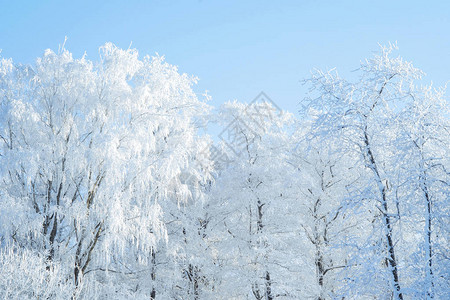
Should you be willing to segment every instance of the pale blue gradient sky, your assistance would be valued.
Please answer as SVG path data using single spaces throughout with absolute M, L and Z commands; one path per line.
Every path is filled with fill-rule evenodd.
M 199 76 L 200 82 L 197 91 L 209 90 L 214 105 L 229 100 L 251 101 L 262 89 L 281 107 L 294 112 L 299 101 L 305 96 L 306 88 L 298 82 L 308 76 L 312 68 L 324 69 L 337 67 L 344 75 L 358 67 L 361 59 L 371 56 L 379 43 L 384 44 L 397 41 L 402 56 L 427 73 L 426 82 L 432 81 L 437 85 L 444 85 L 450 78 L 450 1 L 306 1 L 214 1 L 210 0 L 160 1 L 58 1 L 43 0 L 29 1 L 0 0 L 0 47 L 3 57 L 12 57 L 15 62 L 30 63 L 47 48 L 57 49 L 68 35 L 66 46 L 78 58 L 86 51 L 90 59 L 98 59 L 98 46 L 110 41 L 123 48 L 127 48 L 131 43 L 142 55 L 158 53 L 165 55 L 168 62 L 179 66 L 180 71 Z

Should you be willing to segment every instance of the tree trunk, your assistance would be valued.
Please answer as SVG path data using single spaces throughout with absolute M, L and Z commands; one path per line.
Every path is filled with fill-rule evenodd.
M 377 165 L 373 154 L 371 148 L 367 132 L 367 126 L 364 131 L 364 140 L 366 151 L 364 154 L 369 167 L 373 171 L 381 196 L 381 201 L 384 226 L 385 232 L 385 236 L 387 245 L 388 257 L 388 261 L 391 272 L 394 290 L 393 293 L 396 299 L 403 300 L 403 296 L 401 292 L 401 289 L 399 280 L 397 262 L 395 254 L 395 246 L 392 237 L 392 229 L 391 220 L 388 211 L 387 194 L 387 190 L 385 185 L 380 177 Z
M 155 249 L 152 248 L 151 251 L 151 265 L 152 263 L 151 271 L 152 289 L 150 296 L 150 298 L 151 300 L 155 300 L 156 298 L 155 279 L 156 281 L 156 256 Z
M 432 262 L 432 242 L 431 238 L 432 230 L 432 207 L 431 198 L 428 191 L 427 186 L 425 182 L 425 174 L 423 174 L 423 178 L 421 178 L 421 183 L 422 189 L 427 206 L 426 220 L 425 229 L 426 233 L 425 242 L 426 243 L 425 248 L 427 262 L 426 267 L 426 273 L 427 295 L 427 299 L 434 299 L 434 295 L 433 291 L 434 287 L 433 275 Z
M 194 300 L 198 300 L 199 298 L 199 287 L 198 268 L 194 266 L 191 264 L 189 264 L 188 270 L 189 274 L 189 278 L 191 282 L 193 290 Z
M 320 300 L 324 300 L 323 293 L 324 278 L 325 272 L 323 260 L 323 257 L 320 251 L 318 246 L 316 244 L 316 265 L 318 280 L 319 287 L 320 293 L 318 298 L 316 299 Z
M 267 300 L 273 300 L 273 298 L 271 286 L 271 279 L 270 274 L 267 270 L 266 273 L 265 280 L 266 290 L 266 294 Z

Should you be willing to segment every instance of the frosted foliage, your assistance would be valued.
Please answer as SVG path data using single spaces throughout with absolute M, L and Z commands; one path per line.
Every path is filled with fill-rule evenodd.
M 29 250 L 11 248 L 7 250 L 3 250 L 0 254 L 0 297 L 3 299 L 62 299 L 69 299 L 72 295 L 73 283 L 66 280 L 60 266 L 56 264 L 50 264 L 46 263 L 46 258 Z
M 448 218 L 449 172 L 449 115 L 443 89 L 435 89 L 430 86 L 420 86 L 416 83 L 424 73 L 399 57 L 391 57 L 396 45 L 382 48 L 373 58 L 362 63 L 359 80 L 352 82 L 340 78 L 336 71 L 324 72 L 316 71 L 308 82 L 312 86 L 311 96 L 304 103 L 313 127 L 308 137 L 329 144 L 333 142 L 339 143 L 337 150 L 353 156 L 352 173 L 358 173 L 357 180 L 347 187 L 353 199 L 350 207 L 354 218 L 361 214 L 358 207 L 365 207 L 366 217 L 370 222 L 355 235 L 342 240 L 355 251 L 350 260 L 350 266 L 344 270 L 350 280 L 340 288 L 346 298 L 350 296 L 403 299 L 416 298 L 430 299 L 443 297 L 448 286 L 444 273 L 448 271 L 448 242 L 441 236 L 448 236 L 448 226 L 442 218 Z
M 1 59 L 0 72 L 1 117 L 0 122 L 1 146 L 0 150 L 1 170 L 1 241 L 4 248 L 12 243 L 21 248 L 37 251 L 42 254 L 41 260 L 60 265 L 60 273 L 75 286 L 82 287 L 82 281 L 91 280 L 113 263 L 117 263 L 133 249 L 136 258 L 145 266 L 149 254 L 160 240 L 168 240 L 161 203 L 166 201 L 187 202 L 192 196 L 189 191 L 181 195 L 173 192 L 184 188 L 185 184 L 175 179 L 184 172 L 200 172 L 191 162 L 202 143 L 193 124 L 196 119 L 209 110 L 205 103 L 199 100 L 191 89 L 196 79 L 185 74 L 179 74 L 177 68 L 166 63 L 163 57 L 146 57 L 140 61 L 136 49 L 122 50 L 110 43 L 100 48 L 100 62 L 93 62 L 84 57 L 75 60 L 69 51 L 63 49 L 56 53 L 48 49 L 32 68 L 13 65 L 11 60 Z M 197 175 L 196 181 L 204 180 Z
M 450 299 L 449 285 L 450 113 L 445 89 L 419 85 L 424 73 L 395 55 L 396 45 L 383 46 L 372 58 L 363 61 L 351 80 L 340 77 L 336 70 L 314 71 L 306 83 L 311 89 L 300 110 L 300 117 L 281 111 L 263 92 L 251 103 L 227 102 L 214 112 L 205 102 L 209 97 L 206 92 L 200 101 L 193 89 L 197 79 L 181 73 L 160 56 L 140 58 L 135 49 L 122 50 L 109 43 L 100 48 L 99 60 L 75 59 L 64 47 L 56 53 L 48 49 L 31 67 L 0 57 L 0 299 L 237 299 L 259 300 L 292 299 Z M 200 134 L 209 121 L 223 128 L 215 139 Z

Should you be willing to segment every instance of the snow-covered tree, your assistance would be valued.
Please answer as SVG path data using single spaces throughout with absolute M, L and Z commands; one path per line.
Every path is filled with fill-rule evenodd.
M 311 273 L 315 275 L 315 281 L 310 285 L 311 298 L 320 300 L 334 298 L 338 295 L 338 291 L 344 280 L 341 271 L 348 266 L 351 251 L 350 247 L 346 246 L 344 236 L 357 234 L 355 228 L 361 220 L 353 216 L 349 218 L 349 213 L 353 208 L 347 186 L 357 181 L 358 174 L 352 171 L 351 159 L 344 153 L 339 152 L 339 148 L 330 143 L 322 144 L 315 140 L 308 140 L 309 131 L 306 123 L 300 123 L 304 136 L 294 136 L 301 141 L 292 152 L 289 163 L 296 167 L 296 171 L 294 175 L 295 183 L 292 187 L 292 193 L 297 196 L 297 203 L 295 211 L 299 219 L 299 225 L 306 235 L 308 243 L 302 243 L 297 246 L 300 253 L 308 250 L 309 255 L 305 256 L 304 267 L 312 269 Z
M 200 101 L 191 88 L 197 79 L 178 73 L 177 68 L 165 63 L 163 57 L 144 57 L 141 61 L 135 49 L 122 50 L 109 43 L 100 48 L 100 62 L 91 62 L 85 56 L 76 60 L 65 48 L 56 53 L 49 50 L 31 66 L 14 65 L 11 60 L 2 59 L 0 66 L 0 93 L 1 105 L 0 134 L 1 234 L 3 248 L 11 245 L 44 255 L 49 268 L 54 264 L 60 265 L 60 274 L 76 286 L 84 288 L 79 295 L 91 298 L 93 292 L 114 297 L 138 291 L 139 280 L 129 280 L 118 285 L 109 283 L 110 279 L 137 277 L 148 266 L 158 241 L 168 239 L 161 203 L 167 201 L 187 201 L 193 197 L 188 184 L 178 179 L 183 172 L 195 173 L 194 185 L 204 181 L 203 172 L 192 161 L 201 144 L 194 121 L 206 111 L 206 104 Z M 151 290 L 144 290 L 142 295 L 150 295 Z M 128 263 L 134 261 L 132 269 Z
M 288 114 L 279 112 L 268 103 L 254 103 L 247 105 L 243 103 L 232 102 L 224 105 L 221 110 L 221 119 L 227 126 L 222 137 L 226 143 L 225 148 L 232 161 L 220 174 L 210 195 L 213 234 L 209 240 L 211 244 L 216 250 L 216 264 L 220 273 L 217 277 L 217 291 L 222 299 L 275 299 L 281 297 L 292 299 L 297 298 L 307 287 L 300 284 L 301 278 L 298 268 L 302 259 L 302 254 L 295 249 L 295 243 L 299 238 L 295 229 L 296 215 L 290 212 L 290 206 L 294 200 L 288 192 L 294 168 L 287 163 L 287 155 L 291 144 L 287 129 L 293 118 Z
M 444 295 L 449 288 L 448 281 L 444 280 L 446 271 L 449 267 L 448 252 L 448 243 L 449 229 L 445 220 L 449 217 L 448 202 L 450 191 L 450 174 L 448 170 L 450 166 L 448 150 L 450 146 L 450 135 L 449 108 L 444 96 L 445 88 L 435 89 L 430 86 L 419 87 L 412 96 L 412 100 L 402 111 L 398 123 L 401 128 L 397 141 L 397 150 L 405 159 L 404 171 L 405 177 L 398 191 L 401 199 L 412 199 L 413 209 L 408 210 L 408 215 L 403 217 L 403 222 L 409 221 L 409 228 L 419 236 L 424 236 L 421 240 L 411 241 L 417 244 L 417 250 L 412 253 L 407 264 L 411 272 L 421 276 L 410 281 L 411 288 L 417 297 L 431 299 Z
M 309 81 L 318 96 L 308 100 L 306 107 L 313 121 L 313 132 L 316 137 L 331 141 L 338 140 L 341 144 L 341 151 L 359 156 L 359 175 L 361 179 L 352 186 L 353 191 L 359 191 L 359 197 L 367 209 L 367 218 L 373 218 L 373 230 L 353 234 L 364 241 L 364 234 L 368 239 L 358 246 L 365 253 L 364 258 L 355 264 L 359 270 L 359 278 L 352 278 L 347 287 L 351 294 L 402 299 L 410 292 L 409 285 L 417 279 L 417 274 L 408 271 L 408 257 L 414 247 L 418 246 L 417 236 L 408 232 L 412 227 L 405 229 L 402 217 L 409 220 L 409 224 L 414 224 L 430 214 L 428 208 L 421 212 L 419 218 L 411 212 L 417 203 L 411 193 L 402 187 L 411 183 L 410 172 L 404 171 L 415 163 L 415 170 L 422 170 L 415 176 L 427 203 L 423 167 L 424 157 L 420 158 L 420 146 L 413 150 L 413 146 L 421 136 L 417 136 L 411 129 L 417 120 L 404 118 L 405 114 L 415 114 L 413 107 L 418 103 L 416 97 L 421 97 L 425 107 L 432 104 L 425 95 L 420 95 L 415 83 L 423 73 L 399 57 L 394 58 L 390 56 L 395 46 L 381 47 L 380 52 L 371 59 L 364 62 L 359 70 L 361 75 L 358 81 L 354 83 L 344 80 L 334 71 L 324 73 L 317 70 Z M 447 140 L 448 132 L 441 131 L 436 140 Z M 438 147 L 439 143 L 428 138 L 428 133 L 427 138 L 430 147 Z M 411 151 L 415 151 L 417 160 L 409 160 Z M 426 117 L 425 123 L 434 123 L 433 118 Z M 427 267 L 426 277 L 430 277 L 431 268 Z M 428 253 L 427 264 L 432 262 Z M 447 169 L 442 161 L 441 169 Z M 438 157 L 444 158 L 445 154 L 440 153 Z M 427 278 L 427 285 L 432 285 Z
M 444 90 L 418 85 L 423 73 L 399 57 L 392 57 L 394 46 L 384 47 L 372 58 L 362 63 L 357 78 L 352 81 L 343 80 L 334 70 L 327 72 L 316 71 L 307 82 L 311 85 L 311 97 L 307 98 L 299 120 L 277 108 L 274 103 L 259 100 L 251 103 L 228 102 L 215 114 L 210 114 L 208 105 L 192 91 L 197 78 L 180 73 L 160 56 L 139 58 L 135 49 L 122 50 L 109 43 L 101 47 L 99 61 L 90 61 L 86 55 L 76 60 L 63 46 L 57 53 L 48 50 L 32 65 L 15 64 L 9 59 L 0 58 L 0 297 L 11 299 L 245 299 L 265 300 L 286 299 L 449 299 L 449 261 L 450 137 L 449 108 Z M 219 121 L 224 127 L 218 143 L 199 132 L 205 121 Z

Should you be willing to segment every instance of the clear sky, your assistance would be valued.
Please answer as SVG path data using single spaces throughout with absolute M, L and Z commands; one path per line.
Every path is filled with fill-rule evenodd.
M 128 48 L 131 42 L 141 55 L 158 53 L 166 56 L 167 62 L 179 66 L 180 71 L 198 76 L 200 80 L 197 91 L 209 90 L 214 105 L 229 100 L 251 101 L 260 91 L 264 91 L 282 108 L 295 112 L 299 101 L 305 96 L 306 88 L 300 84 L 300 80 L 308 77 L 312 68 L 326 69 L 336 67 L 344 75 L 358 67 L 361 60 L 372 55 L 379 43 L 384 44 L 397 41 L 402 56 L 427 73 L 426 80 L 443 86 L 450 78 L 450 1 L 386 1 L 382 0 L 370 1 L 215 1 L 211 0 L 159 1 L 96 1 L 92 0 L 62 1 L 38 0 L 34 1 L 0 0 L 0 47 L 3 57 L 12 57 L 15 62 L 30 63 L 47 48 L 57 49 L 67 35 L 66 47 L 78 58 L 86 51 L 90 59 L 97 59 L 99 46 L 110 41 L 123 48 Z

